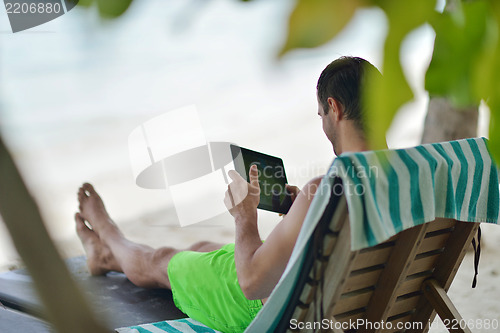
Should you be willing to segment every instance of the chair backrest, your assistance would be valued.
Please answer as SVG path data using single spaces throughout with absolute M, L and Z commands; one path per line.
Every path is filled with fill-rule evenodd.
M 333 196 L 314 233 L 310 250 L 294 293 L 278 327 L 278 331 L 398 332 L 426 332 L 437 311 L 442 318 L 461 318 L 446 294 L 470 243 L 477 232 L 479 224 L 439 218 L 433 221 L 402 231 L 383 243 L 357 251 L 351 251 L 351 244 L 349 216 L 345 196 Z

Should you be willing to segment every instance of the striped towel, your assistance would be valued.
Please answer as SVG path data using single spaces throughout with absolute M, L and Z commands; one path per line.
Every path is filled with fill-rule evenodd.
M 201 323 L 190 318 L 184 318 L 186 319 L 173 320 L 165 321 L 154 323 L 116 329 L 115 331 L 119 333 L 163 333 L 167 332 L 178 333 L 182 332 L 195 333 L 221 333 L 217 331 L 212 329 Z
M 485 138 L 476 138 L 440 143 L 428 144 L 406 149 L 373 151 L 343 154 L 335 159 L 327 175 L 331 182 L 333 175 L 342 178 L 351 221 L 352 250 L 355 250 L 375 245 L 384 241 L 402 230 L 433 220 L 437 217 L 457 219 L 461 221 L 499 223 L 499 187 L 497 169 L 490 156 Z

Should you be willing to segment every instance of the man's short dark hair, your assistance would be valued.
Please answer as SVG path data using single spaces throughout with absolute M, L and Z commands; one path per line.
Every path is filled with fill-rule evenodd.
M 319 101 L 323 107 L 323 111 L 327 113 L 329 109 L 328 98 L 332 97 L 343 105 L 345 118 L 352 120 L 361 131 L 365 132 L 365 125 L 363 119 L 363 115 L 365 111 L 365 107 L 362 102 L 363 97 L 360 92 L 364 89 L 367 73 L 374 70 L 381 75 L 373 65 L 364 59 L 357 57 L 342 57 L 333 61 L 324 69 L 319 78 L 317 85 L 317 92 Z

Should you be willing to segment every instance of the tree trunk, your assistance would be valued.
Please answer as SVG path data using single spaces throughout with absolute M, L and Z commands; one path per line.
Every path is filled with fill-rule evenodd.
M 33 279 L 35 287 L 45 307 L 46 312 L 50 320 L 58 332 L 86 333 L 91 332 L 100 333 L 109 332 L 96 319 L 86 300 L 73 279 L 51 240 L 42 220 L 37 204 L 29 193 L 11 156 L 0 137 L 0 213 L 13 240 L 15 246 Z
M 421 143 L 430 143 L 447 141 L 473 137 L 477 137 L 478 117 L 478 107 L 454 108 L 446 98 L 431 98 L 429 103 L 427 115 L 425 119 L 424 128 Z
M 425 120 L 423 133 L 421 143 L 431 143 L 455 140 L 466 138 L 477 137 L 478 119 L 479 112 L 477 107 L 454 108 L 447 98 L 431 98 L 429 102 L 428 111 Z M 468 247 L 468 252 L 473 252 L 472 244 Z M 482 243 L 482 247 L 485 248 L 485 242 L 483 237 Z

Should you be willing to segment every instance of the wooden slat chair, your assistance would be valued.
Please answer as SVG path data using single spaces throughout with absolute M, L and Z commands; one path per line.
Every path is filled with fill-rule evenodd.
M 300 331 L 368 332 L 427 332 L 432 321 L 437 313 L 443 319 L 460 321 L 460 315 L 446 294 L 470 244 L 478 229 L 480 223 L 460 222 L 456 220 L 439 218 L 433 221 L 402 231 L 383 243 L 357 251 L 351 251 L 351 242 L 349 216 L 345 197 L 332 194 L 332 198 L 314 232 L 308 258 L 288 307 L 285 312 L 276 331 L 294 332 L 290 327 L 301 328 Z M 325 319 L 329 321 L 328 328 L 300 326 L 296 323 L 320 323 Z M 373 324 L 373 327 L 348 325 L 362 319 Z M 398 322 L 402 325 L 415 325 L 410 329 L 397 329 Z M 384 328 L 376 329 L 381 321 L 389 324 Z M 468 328 L 462 329 L 458 328 L 455 332 L 471 332 Z

